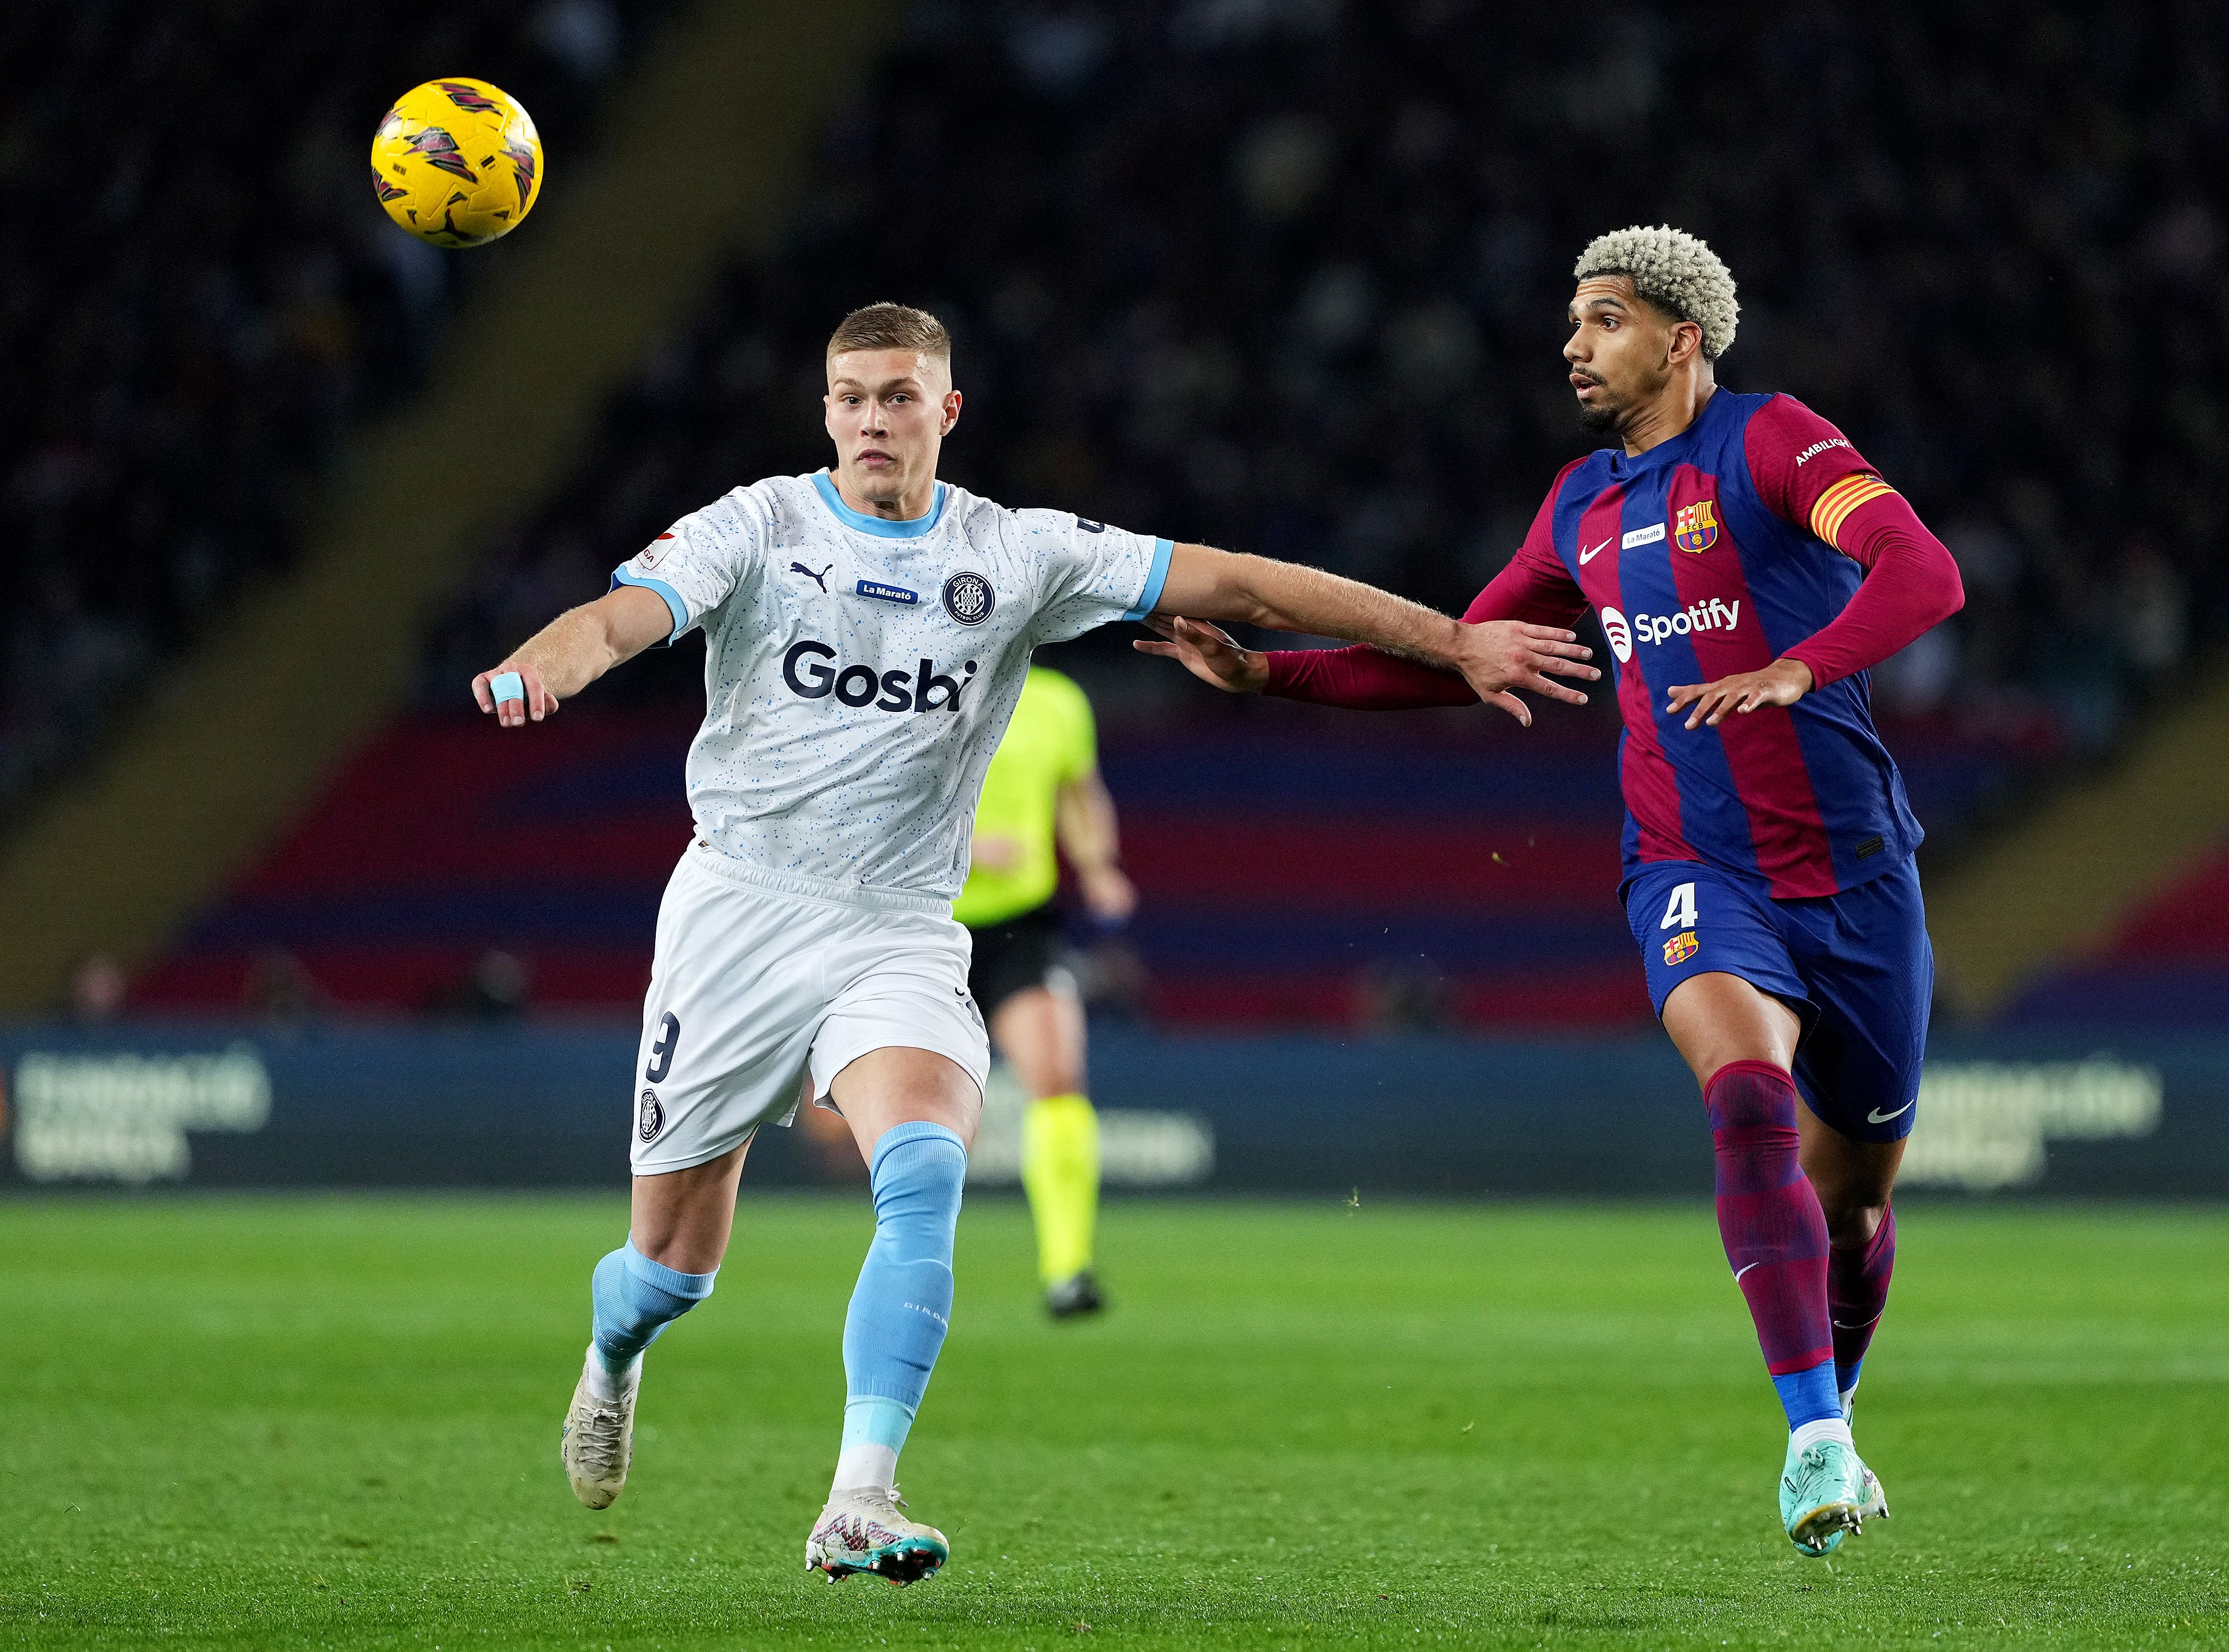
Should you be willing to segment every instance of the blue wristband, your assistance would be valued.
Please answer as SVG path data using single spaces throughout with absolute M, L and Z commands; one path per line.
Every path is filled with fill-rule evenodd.
M 525 697 L 525 689 L 522 674 L 514 671 L 501 673 L 491 678 L 490 685 L 494 702 L 498 706 L 507 703 L 523 701 Z

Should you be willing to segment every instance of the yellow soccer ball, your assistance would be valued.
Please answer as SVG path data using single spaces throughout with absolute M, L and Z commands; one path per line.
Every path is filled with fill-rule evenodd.
M 543 166 L 543 148 L 534 124 L 523 106 L 485 80 L 456 78 L 427 81 L 401 96 L 382 119 L 372 145 L 371 164 L 380 202 L 395 223 L 431 243 L 446 247 L 475 247 L 504 235 L 527 215 L 540 191 Z

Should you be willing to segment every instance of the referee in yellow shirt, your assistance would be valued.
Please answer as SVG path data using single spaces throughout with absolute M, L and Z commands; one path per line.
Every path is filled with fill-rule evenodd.
M 1085 906 L 1099 921 L 1119 924 L 1135 910 L 1136 891 L 1119 867 L 1115 813 L 1097 769 L 1094 716 L 1084 692 L 1068 676 L 1032 666 L 1010 725 L 986 774 L 975 819 L 970 874 L 953 914 L 973 933 L 970 992 L 986 1017 L 992 1041 L 1030 1097 L 1023 1128 L 1023 1180 L 1035 1220 L 1048 1309 L 1057 1318 L 1094 1313 L 1103 1306 L 1091 1268 L 1101 1166 L 1096 1115 L 1084 1091 L 1085 1022 L 1074 978 L 1063 961 L 1061 920 L 1054 902 L 1061 854 L 1070 862 Z

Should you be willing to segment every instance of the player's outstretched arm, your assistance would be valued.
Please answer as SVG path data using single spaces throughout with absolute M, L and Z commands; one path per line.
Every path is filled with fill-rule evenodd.
M 674 628 L 672 614 L 660 595 L 643 587 L 621 585 L 598 600 L 568 611 L 511 653 L 502 664 L 473 678 L 471 690 L 482 711 L 493 713 L 502 727 L 515 727 L 553 715 L 560 704 L 618 665 L 669 636 Z M 516 674 L 519 693 L 498 696 L 498 689 L 515 686 L 503 679 Z
M 1561 677 L 1595 680 L 1600 672 L 1586 663 L 1592 652 L 1568 629 L 1510 620 L 1467 624 L 1371 587 L 1310 568 L 1192 544 L 1175 545 L 1155 614 L 1161 617 L 1243 621 L 1269 628 L 1361 642 L 1458 672 L 1481 697 L 1529 724 L 1530 712 L 1508 690 L 1519 686 L 1571 704 L 1584 704 L 1585 694 L 1553 679 Z M 1220 670 L 1202 671 L 1207 662 L 1227 663 L 1217 643 L 1243 657 L 1221 633 L 1183 635 L 1157 627 L 1165 643 L 1140 646 L 1172 657 L 1218 686 L 1238 691 L 1260 691 L 1249 661 L 1235 679 Z

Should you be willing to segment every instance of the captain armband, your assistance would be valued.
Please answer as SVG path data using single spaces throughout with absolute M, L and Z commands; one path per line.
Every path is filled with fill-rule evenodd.
M 1808 522 L 1811 532 L 1837 550 L 1840 549 L 1837 537 L 1840 527 L 1853 511 L 1872 500 L 1896 492 L 1878 475 L 1867 472 L 1846 477 L 1823 492 L 1813 507 Z

